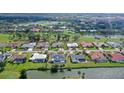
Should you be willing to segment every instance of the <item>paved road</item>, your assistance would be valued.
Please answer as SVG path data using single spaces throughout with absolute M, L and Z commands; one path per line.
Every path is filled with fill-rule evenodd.
M 12 53 L 16 53 L 20 52 L 25 53 L 30 53 L 43 52 L 41 51 L 20 51 L 14 50 L 16 51 L 9 51 Z M 119 51 L 119 49 L 107 50 L 87 50 L 86 48 L 86 51 L 90 51 L 88 52 L 95 51 L 105 51 L 103 52 L 111 51 L 112 52 Z M 79 52 L 83 52 L 84 50 L 63 50 L 64 53 L 71 52 L 75 52 L 75 51 Z M 58 51 L 48 50 L 49 53 L 56 52 Z

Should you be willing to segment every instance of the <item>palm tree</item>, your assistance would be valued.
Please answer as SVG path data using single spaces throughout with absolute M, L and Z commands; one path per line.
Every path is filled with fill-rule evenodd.
M 81 72 L 82 71 L 78 71 L 77 73 L 79 76 L 80 78 Z
M 82 73 L 82 79 L 86 78 L 85 77 L 85 73 Z
M 80 37 L 81 36 L 77 33 L 73 35 L 75 36 L 72 38 L 74 38 L 74 42 L 78 41 Z
M 36 42 L 38 42 L 39 41 L 41 36 L 39 35 L 41 34 L 36 34 L 38 35 L 35 35 Z
M 48 33 L 42 33 L 42 39 L 45 41 L 49 41 L 49 37 Z

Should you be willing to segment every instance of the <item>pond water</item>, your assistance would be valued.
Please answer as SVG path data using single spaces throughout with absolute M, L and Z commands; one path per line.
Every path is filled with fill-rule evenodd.
M 44 71 L 31 70 L 26 72 L 27 74 L 27 78 L 30 79 L 63 79 L 61 78 L 66 77 L 71 76 L 69 77 L 77 76 L 77 77 L 79 76 L 78 72 L 80 71 L 82 73 L 80 74 L 85 73 L 85 78 L 88 79 L 123 79 L 124 77 L 124 68 L 90 68 L 84 69 L 84 68 L 82 69 L 72 69 L 71 71 L 67 71 L 67 69 L 64 69 L 64 72 L 59 72 L 59 71 L 56 73 L 51 73 L 50 70 Z

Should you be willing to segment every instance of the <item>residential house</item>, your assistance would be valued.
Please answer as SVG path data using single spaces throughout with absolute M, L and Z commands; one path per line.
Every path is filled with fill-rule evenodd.
M 0 54 L 0 63 L 4 61 L 6 57 L 4 54 Z
M 35 27 L 34 27 L 30 30 L 33 32 L 40 32 L 40 29 Z
M 12 58 L 12 62 L 15 63 L 22 63 L 26 62 L 26 56 L 21 54 L 16 54 L 18 55 L 13 55 Z
M 54 32 L 63 32 L 65 30 L 61 29 L 58 29 L 54 30 Z
M 96 52 L 90 52 L 89 54 L 93 62 L 94 61 L 99 63 L 100 62 L 107 62 L 108 60 L 104 55 L 103 53 L 98 51 L 99 52 L 94 51 Z
M 15 49 L 20 47 L 21 45 L 21 43 L 10 43 L 11 47 Z
M 29 59 L 33 62 L 46 62 L 47 58 L 47 55 L 45 54 L 34 53 L 32 57 Z
M 100 39 L 103 37 L 99 36 L 94 36 L 94 38 L 99 40 Z
M 0 48 L 5 47 L 10 47 L 10 44 L 6 43 L 0 43 Z
M 94 46 L 93 43 L 89 42 L 82 42 L 80 43 L 82 47 L 87 48 L 93 47 Z
M 37 48 L 48 48 L 49 47 L 49 43 L 47 42 L 40 42 L 37 44 Z
M 52 48 L 58 48 L 62 47 L 62 42 L 57 42 L 52 44 Z
M 32 49 L 36 46 L 36 42 L 31 42 L 33 43 L 27 43 L 22 45 L 21 48 L 27 48 L 25 49 L 32 48 Z
M 51 63 L 65 63 L 65 58 L 64 54 L 51 54 Z
M 121 43 L 117 42 L 107 42 L 107 44 L 114 48 L 116 48 L 122 46 Z
M 114 54 L 110 54 L 110 56 L 109 56 L 112 62 L 117 62 L 124 63 L 124 55 L 123 55 L 119 53 L 112 53 Z
M 5 52 L 3 55 L 8 58 L 8 57 L 12 56 L 12 53 L 10 52 Z
M 86 60 L 84 55 L 80 55 L 72 54 L 70 55 L 71 59 L 71 62 L 74 63 L 85 62 L 85 60 Z
M 67 47 L 70 48 L 77 48 L 78 46 L 78 44 L 76 43 L 67 43 Z
M 110 46 L 109 45 L 103 42 L 94 42 L 93 44 L 97 47 L 105 48 Z

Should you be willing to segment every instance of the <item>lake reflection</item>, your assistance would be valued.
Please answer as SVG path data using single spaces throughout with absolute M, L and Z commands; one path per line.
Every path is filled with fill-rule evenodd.
M 82 73 L 80 74 L 85 73 L 85 78 L 88 79 L 123 79 L 124 77 L 124 68 L 89 68 L 87 69 L 72 69 L 71 71 L 67 71 L 67 69 L 64 69 L 64 72 L 59 72 L 59 71 L 56 73 L 50 73 L 50 70 L 46 71 L 39 71 L 35 70 L 27 71 L 27 77 L 30 79 L 62 79 L 64 77 L 73 76 L 71 77 L 75 76 L 79 76 L 78 72 L 80 71 Z

